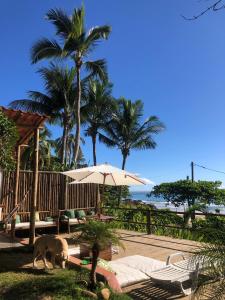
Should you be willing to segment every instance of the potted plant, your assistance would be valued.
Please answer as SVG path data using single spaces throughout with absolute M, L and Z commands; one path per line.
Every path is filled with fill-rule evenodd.
M 84 243 L 89 244 L 92 254 L 92 265 L 90 275 L 90 281 L 89 286 L 91 290 L 95 289 L 97 285 L 96 276 L 96 269 L 99 255 L 100 251 L 105 249 L 110 244 L 121 246 L 123 249 L 124 247 L 120 240 L 120 237 L 114 228 L 112 228 L 111 224 L 98 221 L 91 221 L 83 225 L 77 230 L 80 230 L 79 234 L 75 236 L 76 243 Z

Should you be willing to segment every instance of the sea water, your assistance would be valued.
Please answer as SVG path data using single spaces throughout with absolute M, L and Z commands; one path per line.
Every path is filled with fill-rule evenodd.
M 148 197 L 149 192 L 145 191 L 136 191 L 138 192 L 133 191 L 131 192 L 130 193 L 131 199 L 135 201 L 139 201 L 141 200 L 143 202 L 155 205 L 157 209 L 164 209 L 166 208 L 172 210 L 170 211 L 175 211 L 182 212 L 186 210 L 187 209 L 187 205 L 182 205 L 178 207 L 176 207 L 171 203 L 169 203 L 162 198 L 152 196 Z M 216 205 L 212 204 L 208 206 L 208 212 L 212 213 L 216 213 L 215 209 L 219 209 L 221 214 L 225 214 L 225 206 L 223 205 Z

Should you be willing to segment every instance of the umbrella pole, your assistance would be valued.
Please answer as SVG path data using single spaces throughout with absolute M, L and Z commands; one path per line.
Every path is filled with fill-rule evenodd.
M 104 201 L 102 201 L 104 198 L 105 184 L 105 182 L 107 174 L 103 174 L 104 178 L 103 181 L 102 194 L 102 198 L 100 195 L 100 201 L 98 207 L 98 215 L 99 219 L 100 219 L 102 211 L 102 202 Z

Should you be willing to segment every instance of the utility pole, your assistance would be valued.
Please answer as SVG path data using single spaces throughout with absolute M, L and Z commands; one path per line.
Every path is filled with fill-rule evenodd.
M 194 181 L 194 162 L 191 162 L 191 179 L 193 183 Z

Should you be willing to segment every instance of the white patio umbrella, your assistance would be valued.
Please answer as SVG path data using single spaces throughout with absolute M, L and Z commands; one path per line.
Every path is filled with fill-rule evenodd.
M 146 180 L 140 178 L 134 174 L 118 168 L 112 166 L 108 164 L 102 164 L 100 165 L 77 169 L 63 172 L 63 174 L 68 176 L 75 180 L 69 184 L 88 183 L 93 183 L 105 185 L 117 186 L 144 185 L 147 183 Z

